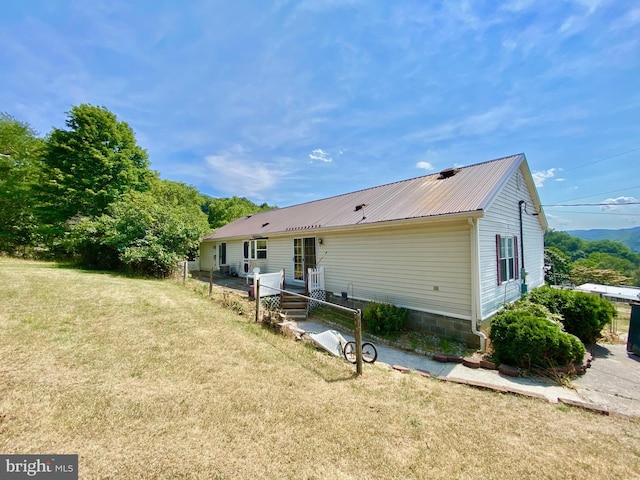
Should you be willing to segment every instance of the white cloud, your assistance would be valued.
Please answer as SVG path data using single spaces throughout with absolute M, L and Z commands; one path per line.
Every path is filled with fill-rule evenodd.
M 529 121 L 521 116 L 519 120 L 515 120 L 518 116 L 517 108 L 513 105 L 505 104 L 505 105 L 493 108 L 481 113 L 471 115 L 455 119 L 430 128 L 407 135 L 407 140 L 422 140 L 433 142 L 466 136 L 486 135 L 498 130 L 509 131 L 524 125 Z
M 533 172 L 532 176 L 534 180 L 535 186 L 539 188 L 544 186 L 545 181 L 554 177 L 557 170 L 556 168 L 551 168 L 545 171 L 541 171 Z
M 601 203 L 606 204 L 601 207 L 603 211 L 609 211 L 617 209 L 624 205 L 632 203 L 637 203 L 640 201 L 634 197 L 621 196 L 616 198 L 608 198 Z
M 329 163 L 333 160 L 331 156 L 328 152 L 323 151 L 323 150 L 319 148 L 314 150 L 309 154 L 309 158 L 310 158 L 312 163 L 315 161 L 321 161 L 327 163 Z
M 210 155 L 205 158 L 212 184 L 219 190 L 236 195 L 251 197 L 261 196 L 266 191 L 274 187 L 278 182 L 275 168 L 270 168 L 263 162 L 250 157 L 249 152 L 241 146 L 236 146 L 231 149 L 216 155 Z
M 429 162 L 423 161 L 416 163 L 416 167 L 420 169 L 423 169 L 429 171 L 435 170 L 434 169 L 433 165 Z

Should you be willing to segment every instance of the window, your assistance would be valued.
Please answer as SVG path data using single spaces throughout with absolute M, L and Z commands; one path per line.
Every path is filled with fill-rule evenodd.
M 267 259 L 267 241 L 268 240 L 264 239 L 251 240 L 251 259 Z
M 244 256 L 245 260 L 266 259 L 267 257 L 267 239 L 254 239 L 256 240 L 244 241 Z
M 222 243 L 220 244 L 219 245 L 219 265 L 226 265 L 226 243 Z
M 497 269 L 498 285 L 508 281 L 513 280 L 518 278 L 518 262 L 517 241 L 517 237 L 513 236 L 504 237 L 500 235 L 496 235 Z

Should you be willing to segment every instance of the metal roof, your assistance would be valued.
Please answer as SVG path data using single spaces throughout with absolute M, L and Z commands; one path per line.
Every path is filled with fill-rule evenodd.
M 640 288 L 625 286 L 611 286 L 599 284 L 587 283 L 575 288 L 576 290 L 605 296 L 615 298 L 623 299 L 631 301 L 640 301 Z
M 455 174 L 446 178 L 446 171 L 429 175 L 370 188 L 332 197 L 254 214 L 235 220 L 203 238 L 212 240 L 223 238 L 254 236 L 266 236 L 270 234 L 303 231 L 310 231 L 353 226 L 369 225 L 400 220 L 437 217 L 468 212 L 477 212 L 486 209 L 508 179 L 526 160 L 523 153 L 455 169 Z

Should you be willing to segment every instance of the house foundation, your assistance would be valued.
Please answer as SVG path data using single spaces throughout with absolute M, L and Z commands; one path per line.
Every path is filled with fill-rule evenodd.
M 408 309 L 409 313 L 406 328 L 410 330 L 431 334 L 447 339 L 462 343 L 471 348 L 479 348 L 480 344 L 480 338 L 472 332 L 470 321 L 416 310 Z M 327 292 L 327 301 L 350 308 L 357 309 L 364 311 L 370 302 L 350 298 L 346 298 Z

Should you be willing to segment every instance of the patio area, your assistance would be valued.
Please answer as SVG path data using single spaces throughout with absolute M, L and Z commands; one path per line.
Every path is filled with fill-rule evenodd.
M 213 271 L 213 276 L 212 280 L 210 279 L 211 273 L 210 271 L 192 271 L 190 273 L 191 277 L 200 281 L 207 283 L 212 281 L 214 286 L 216 286 L 233 290 L 248 297 L 250 288 L 253 282 L 251 277 L 248 282 L 243 276 L 224 275 L 219 271 Z M 286 290 L 297 293 L 304 293 L 304 286 L 288 283 L 284 285 Z
M 252 283 L 250 279 L 249 284 L 244 277 L 220 274 L 220 271 L 213 271 L 213 275 L 211 279 L 211 272 L 207 271 L 194 271 L 190 272 L 192 278 L 193 278 L 206 283 L 212 282 L 214 286 L 230 289 L 242 294 L 248 296 L 250 287 Z

